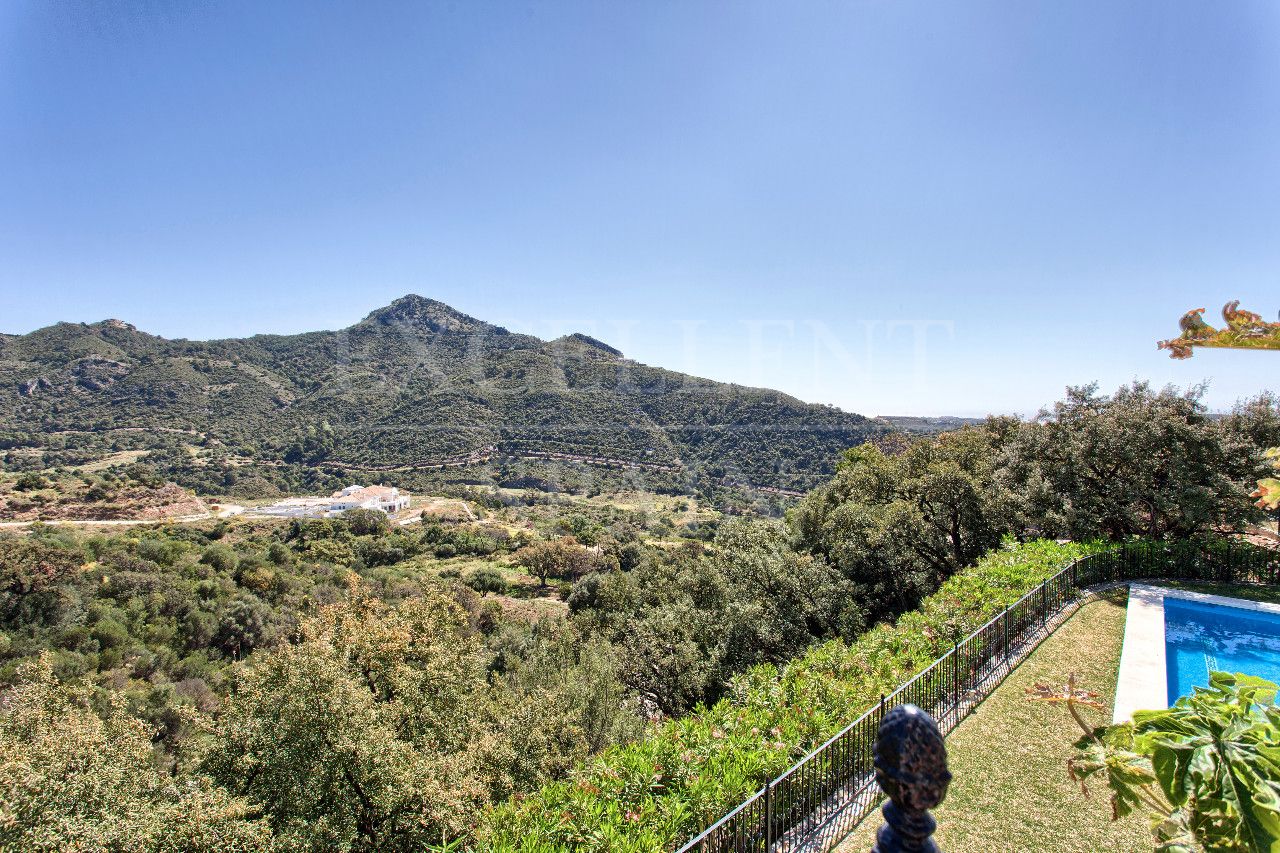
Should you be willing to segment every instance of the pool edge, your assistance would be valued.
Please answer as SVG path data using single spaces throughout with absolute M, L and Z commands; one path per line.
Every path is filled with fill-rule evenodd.
M 1269 613 L 1280 615 L 1280 604 L 1265 602 L 1186 590 L 1158 587 L 1149 587 L 1159 591 L 1163 597 L 1177 598 L 1201 603 L 1246 610 Z
M 1137 583 L 1130 584 L 1124 635 L 1117 681 L 1113 714 L 1113 723 L 1129 721 L 1136 710 L 1168 708 L 1168 692 L 1165 643 L 1164 596 L 1173 590 Z

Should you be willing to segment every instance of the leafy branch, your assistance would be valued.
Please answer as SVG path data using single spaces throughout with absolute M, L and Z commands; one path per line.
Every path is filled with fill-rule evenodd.
M 1256 503 L 1258 507 L 1274 511 L 1280 510 L 1280 480 L 1275 477 L 1269 477 L 1258 480 L 1258 488 L 1250 496 L 1257 499 Z M 1269 462 L 1272 468 L 1280 473 L 1280 447 L 1274 447 L 1266 450 L 1263 455 Z
M 1181 335 L 1176 338 L 1157 342 L 1158 349 L 1169 349 L 1171 358 L 1184 359 L 1192 357 L 1194 347 L 1259 349 L 1280 350 L 1280 322 L 1274 323 L 1265 322 L 1259 314 L 1239 309 L 1239 300 L 1233 300 L 1225 305 L 1222 312 L 1225 325 L 1221 330 L 1206 323 L 1201 316 L 1206 309 L 1198 308 L 1187 312 L 1180 320 Z
M 1076 687 L 1075 674 L 1071 673 L 1064 689 L 1042 684 L 1027 689 L 1029 700 L 1065 706 L 1084 734 L 1076 745 L 1082 751 L 1068 762 L 1068 771 L 1072 779 L 1080 783 L 1082 793 L 1088 794 L 1085 779 L 1102 774 L 1113 792 L 1111 800 L 1114 820 L 1124 817 L 1142 804 L 1164 819 L 1173 813 L 1173 808 L 1153 785 L 1156 779 L 1148 758 L 1131 751 L 1131 731 L 1126 743 L 1125 732 L 1113 733 L 1109 729 L 1095 728 L 1086 722 L 1078 709 L 1085 707 L 1106 711 L 1107 707 L 1098 701 L 1098 694 Z
M 1278 685 L 1250 675 L 1212 672 L 1209 688 L 1197 688 L 1192 696 L 1181 698 L 1171 709 L 1135 712 L 1133 721 L 1091 730 L 1077 711 L 1078 706 L 1099 707 L 1095 695 L 1076 688 L 1073 676 L 1063 692 L 1037 684 L 1030 699 L 1065 704 L 1086 735 L 1076 744 L 1081 751 L 1068 762 L 1068 771 L 1087 794 L 1086 779 L 1102 778 L 1112 791 L 1113 820 L 1142 808 L 1153 815 L 1152 831 L 1159 853 L 1187 853 L 1200 849 L 1218 851 L 1280 851 L 1280 712 L 1274 705 Z

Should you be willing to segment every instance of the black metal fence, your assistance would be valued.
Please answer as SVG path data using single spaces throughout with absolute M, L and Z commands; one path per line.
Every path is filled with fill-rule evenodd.
M 679 851 L 747 852 L 823 850 L 874 809 L 881 796 L 874 781 L 872 750 L 879 724 L 887 710 L 901 703 L 912 703 L 931 712 L 945 734 L 955 727 L 980 700 L 986 697 L 1036 644 L 1072 612 L 1083 588 L 1113 582 L 1144 579 L 1231 583 L 1275 584 L 1280 581 L 1280 553 L 1239 542 L 1134 542 L 1075 561 L 994 617 L 846 727 L 682 847 Z

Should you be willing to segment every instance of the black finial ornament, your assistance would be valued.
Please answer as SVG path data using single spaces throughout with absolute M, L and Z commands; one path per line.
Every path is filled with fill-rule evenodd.
M 938 853 L 939 849 L 932 837 L 937 822 L 927 811 L 942 803 L 952 777 L 947 767 L 945 743 L 937 724 L 931 716 L 917 706 L 905 704 L 896 707 L 888 713 L 880 724 L 874 750 L 874 761 L 877 783 L 889 798 L 882 810 L 885 822 L 878 831 L 873 853 Z

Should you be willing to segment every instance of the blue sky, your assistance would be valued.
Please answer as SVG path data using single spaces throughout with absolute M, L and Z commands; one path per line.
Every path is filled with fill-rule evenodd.
M 1206 307 L 1211 320 L 1231 297 L 1272 319 L 1280 298 L 1280 4 L 1159 2 L 536 3 L 86 3 L 13 0 L 0 4 L 0 332 L 23 332 L 60 320 L 125 319 L 154 334 L 201 338 L 343 327 L 408 291 L 439 299 L 475 316 L 546 337 L 585 330 L 644 362 L 770 388 L 867 414 L 1032 413 L 1074 383 L 1210 382 L 1215 407 L 1279 384 L 1280 354 L 1209 351 L 1177 363 L 1155 349 L 1187 308 Z

